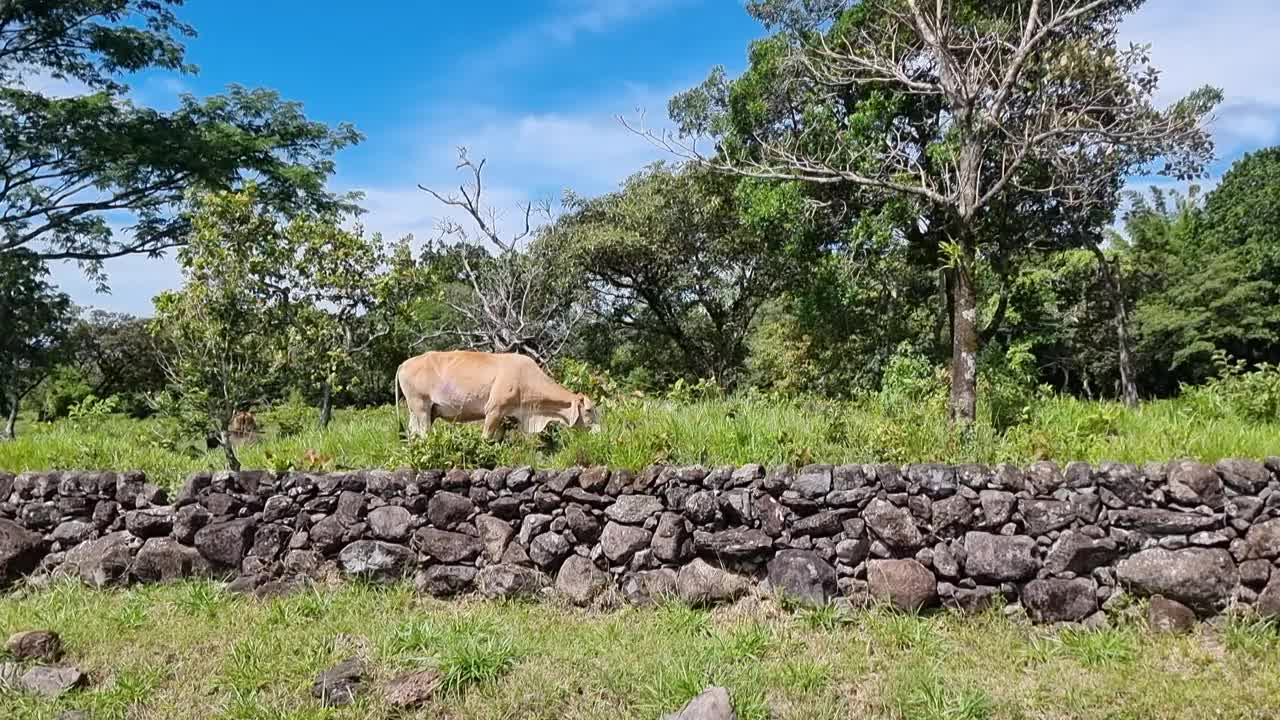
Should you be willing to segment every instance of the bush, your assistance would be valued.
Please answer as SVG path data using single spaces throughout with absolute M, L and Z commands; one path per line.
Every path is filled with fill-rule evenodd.
M 1029 344 L 1012 345 L 1001 353 L 997 347 L 985 357 L 980 365 L 980 381 L 979 398 L 988 408 L 990 425 L 998 432 L 1003 432 L 1012 427 L 1028 422 L 1037 398 L 1037 380 L 1039 371 L 1035 355 L 1031 352 Z
M 436 422 L 426 435 L 414 438 L 407 444 L 396 451 L 390 464 L 392 468 L 408 467 L 418 470 L 452 468 L 493 468 L 500 462 L 502 455 L 501 447 L 496 443 L 485 440 L 478 425 Z
M 1201 386 L 1182 386 L 1182 397 L 1191 402 L 1197 413 L 1207 417 L 1235 417 L 1248 420 L 1265 421 L 1280 420 L 1280 366 L 1264 363 L 1250 370 L 1244 360 L 1235 360 L 1221 350 L 1214 352 L 1216 376 Z
M 318 421 L 317 411 L 306 403 L 300 392 L 294 389 L 285 402 L 277 404 L 262 414 L 264 426 L 275 426 L 275 432 L 279 437 L 286 438 L 298 436 L 310 428 L 315 427 Z
M 935 367 L 923 356 L 913 352 L 903 346 L 887 362 L 881 382 L 879 397 L 882 409 L 891 414 L 908 414 L 921 411 L 941 412 L 946 403 L 948 387 L 944 371 Z

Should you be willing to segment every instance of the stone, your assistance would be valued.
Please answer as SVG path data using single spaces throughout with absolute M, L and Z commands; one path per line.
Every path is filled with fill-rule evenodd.
M 799 493 L 801 497 L 812 499 L 819 499 L 825 497 L 832 489 L 832 467 L 828 465 L 810 465 L 801 468 L 792 481 L 790 488 Z
M 932 566 L 936 574 L 943 577 L 955 579 L 960 577 L 961 571 L 960 561 L 947 543 L 938 543 L 932 550 Z
M 1051 573 L 1071 572 L 1080 575 L 1088 574 L 1095 568 L 1110 565 L 1119 556 L 1120 550 L 1116 541 L 1110 538 L 1093 539 L 1079 532 L 1069 530 L 1063 532 L 1045 557 L 1044 568 Z
M 756 512 L 760 520 L 760 528 L 768 537 L 775 538 L 781 536 L 785 528 L 786 518 L 786 510 L 773 496 L 761 493 L 755 499 Z
M 904 553 L 913 553 L 923 545 L 924 539 L 916 525 L 914 519 L 908 511 L 883 500 L 877 499 L 871 502 L 863 512 L 863 518 L 872 532 L 886 545 L 896 551 Z
M 828 537 L 840 533 L 843 529 L 842 514 L 835 511 L 824 511 L 796 520 L 792 525 L 792 536 Z
M 1214 509 L 1222 509 L 1225 502 L 1223 482 L 1217 473 L 1210 467 L 1201 463 L 1189 461 L 1170 463 L 1167 474 L 1166 491 L 1173 501 L 1186 506 L 1204 505 Z
M 650 546 L 655 557 L 661 562 L 677 564 L 682 562 L 692 555 L 693 551 L 692 538 L 686 526 L 686 521 L 681 515 L 668 512 L 661 515 L 653 535 Z
M 955 494 L 958 486 L 954 470 L 951 466 L 942 464 L 915 464 L 907 467 L 906 472 L 909 481 L 925 495 L 934 500 L 945 498 Z
M 441 491 L 434 494 L 428 504 L 427 517 L 431 524 L 440 529 L 447 529 L 469 518 L 474 509 L 474 505 L 470 499 L 465 496 L 447 491 Z
M 595 598 L 607 590 L 613 581 L 608 573 L 596 568 L 590 559 L 575 555 L 564 561 L 556 577 L 555 586 L 558 592 L 575 604 L 581 606 L 589 605 Z
M 320 701 L 321 705 L 327 707 L 342 707 L 352 703 L 361 689 L 365 672 L 362 662 L 355 657 L 344 661 L 320 674 L 312 686 L 310 695 Z
M 736 489 L 724 492 L 719 499 L 720 509 L 727 522 L 735 524 L 751 526 L 755 519 L 755 506 L 752 495 L 752 491 L 748 489 Z
M 1216 527 L 1220 521 L 1213 516 L 1158 509 L 1131 508 L 1112 511 L 1111 516 L 1112 525 L 1152 535 L 1187 534 Z
M 417 592 L 437 597 L 449 597 L 467 592 L 472 588 L 477 574 L 476 568 L 462 565 L 433 565 L 417 573 L 414 580 L 415 588 Z
M 1256 558 L 1275 559 L 1280 556 L 1280 517 L 1253 525 L 1247 532 L 1245 538 L 1247 556 L 1252 559 Z
M 1038 461 L 1028 466 L 1025 475 L 1026 480 L 1030 483 L 1032 489 L 1039 494 L 1047 495 L 1064 486 L 1067 482 L 1066 478 L 1055 463 L 1048 461 Z
M 1016 502 L 1015 496 L 1011 493 L 999 490 L 980 490 L 979 495 L 979 501 L 984 520 L 983 527 L 994 527 L 1002 525 L 1007 522 L 1012 515 Z
M 162 537 L 171 533 L 175 517 L 174 508 L 166 506 L 162 506 L 130 511 L 125 514 L 125 526 L 134 535 L 140 538 Z
M 76 667 L 62 667 L 36 666 L 29 669 L 21 676 L 20 685 L 25 691 L 47 698 L 55 698 L 71 690 L 84 686 L 87 682 L 87 676 Z
M 94 506 L 92 519 L 96 527 L 100 530 L 106 529 L 115 519 L 118 516 L 119 508 L 118 504 L 113 501 L 98 501 Z
M 1185 604 L 1200 613 L 1210 614 L 1224 607 L 1238 581 L 1238 573 L 1235 563 L 1228 552 L 1220 549 L 1192 548 L 1177 550 L 1151 548 L 1137 553 L 1120 561 L 1116 567 L 1117 579 L 1125 588 L 1142 596 L 1161 595 Z
M 1148 626 L 1154 631 L 1160 633 L 1174 633 L 1181 634 L 1189 632 L 1194 629 L 1197 620 L 1195 612 L 1183 604 L 1160 595 L 1151 596 L 1147 611 L 1147 618 Z
M 184 544 L 193 545 L 196 533 L 210 522 L 212 517 L 208 510 L 199 505 L 187 505 L 178 509 L 175 514 L 172 532 L 174 539 Z
M 121 531 L 109 534 L 97 539 L 80 544 L 67 553 L 64 568 L 87 585 L 98 588 L 127 581 L 129 571 L 134 559 L 134 548 L 130 545 L 130 533 Z
M 1019 508 L 1022 515 L 1027 534 L 1036 536 L 1064 528 L 1071 524 L 1075 517 L 1074 511 L 1070 503 L 1066 501 L 1039 499 L 1030 500 L 1022 499 L 1019 503 Z
M 965 534 L 966 573 L 976 581 L 997 583 L 1024 580 L 1034 576 L 1040 566 L 1035 554 L 1037 546 L 1035 539 L 1027 536 L 1006 536 L 974 531 Z
M 238 568 L 252 545 L 255 525 L 251 519 L 238 519 L 229 521 L 213 523 L 202 528 L 195 534 L 194 543 L 199 552 L 213 565 L 222 568 Z
M 836 555 L 840 561 L 850 566 L 855 566 L 861 563 L 868 557 L 870 550 L 870 542 L 868 538 L 861 537 L 856 539 L 849 539 L 841 540 L 836 546 Z
M 610 476 L 610 470 L 606 467 L 597 467 L 585 468 L 578 476 L 578 485 L 583 489 L 589 492 L 598 493 L 604 491 L 608 484 Z
M 799 550 L 781 550 L 767 564 L 768 579 L 771 586 L 775 591 L 807 604 L 819 606 L 826 604 L 837 591 L 835 569 L 814 552 Z
M 886 602 L 898 609 L 908 612 L 915 612 L 934 603 L 937 599 L 937 586 L 936 579 L 932 572 L 914 559 L 876 559 L 867 562 L 867 573 L 868 589 L 872 598 L 879 601 Z
M 528 547 L 536 536 L 542 533 L 548 529 L 553 519 L 550 515 L 542 514 L 532 514 L 524 516 L 517 537 L 518 542 L 524 547 Z
M 146 582 L 167 582 L 184 578 L 202 576 L 210 573 L 210 564 L 195 548 L 181 544 L 171 538 L 156 538 L 146 540 L 138 552 L 132 566 L 132 574 L 136 579 Z
M 392 707 L 403 710 L 417 708 L 428 702 L 442 686 L 443 678 L 438 671 L 429 669 L 398 674 L 387 682 L 383 689 L 384 700 Z
M 1250 495 L 1255 494 L 1267 486 L 1271 475 L 1263 464 L 1252 460 L 1238 459 L 1222 459 L 1215 464 L 1214 468 L 1227 486 L 1241 494 Z
M 659 498 L 649 495 L 623 495 L 605 510 L 605 515 L 614 522 L 633 525 L 643 524 L 650 516 L 655 515 L 663 510 L 662 502 Z
M 255 533 L 251 554 L 266 561 L 271 561 L 277 558 L 288 546 L 292 539 L 293 531 L 284 525 L 273 523 L 260 526 Z
M 36 661 L 46 663 L 56 662 L 61 658 L 63 650 L 60 636 L 55 632 L 44 630 L 29 630 L 15 633 L 8 638 L 5 647 L 9 654 L 18 661 Z
M 1239 563 L 1239 572 L 1240 582 L 1245 585 L 1255 587 L 1261 587 L 1267 583 L 1272 573 L 1271 563 L 1266 560 L 1260 558 Z
M 42 535 L 30 531 L 10 520 L 0 519 L 0 588 L 35 569 L 39 564 L 44 552 L 44 541 Z
M 323 554 L 330 554 L 339 550 L 342 546 L 347 533 L 348 527 L 345 521 L 340 516 L 332 515 L 324 518 L 310 528 L 309 537 L 312 547 L 317 551 Z
M 649 531 L 639 528 L 610 521 L 605 527 L 602 534 L 600 543 L 606 557 L 614 563 L 625 563 L 634 553 L 649 547 L 653 536 Z
M 413 526 L 413 516 L 406 508 L 398 506 L 388 505 L 372 509 L 368 514 L 366 520 L 370 533 L 379 540 L 398 543 L 407 541 L 410 536 Z
M 1259 594 L 1255 604 L 1255 608 L 1259 615 L 1265 618 L 1276 620 L 1280 620 L 1280 572 L 1273 571 L 1269 582 Z
M 1104 462 L 1099 465 L 1095 477 L 1100 488 L 1120 500 L 1123 504 L 1131 506 L 1140 506 L 1146 498 L 1145 481 L 1145 473 L 1135 465 L 1126 463 Z
M 547 532 L 538 536 L 531 542 L 528 552 L 530 558 L 537 566 L 549 570 L 554 570 L 567 557 L 572 553 L 572 545 L 561 533 L 553 532 Z M 646 536 L 645 545 L 649 542 Z
M 360 540 L 347 545 L 339 554 L 338 559 L 340 567 L 348 575 L 379 582 L 392 582 L 405 576 L 412 568 L 415 561 L 414 553 L 406 546 L 387 542 L 371 540 Z
M 484 567 L 476 574 L 476 587 L 482 595 L 492 598 L 508 598 L 531 597 L 536 595 L 550 583 L 547 577 L 543 572 L 520 566 L 503 563 Z
M 627 600 L 634 605 L 643 606 L 664 602 L 677 596 L 677 573 L 668 567 L 659 569 L 629 573 L 623 582 L 622 591 Z
M 760 530 L 739 528 L 715 532 L 694 531 L 694 545 L 698 552 L 719 558 L 742 559 L 757 557 L 772 549 L 772 539 Z
M 577 542 L 583 544 L 592 544 L 600 538 L 601 526 L 598 520 L 581 507 L 575 505 L 566 509 L 564 516 L 569 528 Z
M 1022 589 L 1021 600 L 1023 606 L 1032 620 L 1039 623 L 1080 622 L 1098 611 L 1096 586 L 1092 580 L 1085 578 L 1074 579 L 1037 579 L 1027 583 Z
M 970 526 L 972 517 L 972 507 L 967 499 L 959 494 L 933 502 L 931 510 L 931 520 L 935 534 L 941 537 L 955 537 L 963 533 Z
M 500 562 L 507 546 L 515 532 L 512 526 L 506 521 L 492 515 L 478 515 L 475 521 L 486 558 L 492 563 Z
M 479 539 L 464 534 L 431 528 L 422 528 L 414 536 L 417 549 L 422 552 L 443 563 L 456 563 L 474 560 L 481 553 L 482 547 Z
M 710 687 L 691 700 L 677 713 L 665 716 L 663 720 L 737 720 L 729 694 L 723 687 Z
M 695 606 L 729 602 L 735 600 L 748 592 L 750 584 L 748 579 L 709 564 L 704 559 L 698 558 L 683 566 L 677 574 L 676 589 L 681 600 Z

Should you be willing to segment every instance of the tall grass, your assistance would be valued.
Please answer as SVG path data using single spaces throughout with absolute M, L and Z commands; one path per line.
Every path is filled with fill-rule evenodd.
M 1185 457 L 1211 461 L 1226 457 L 1261 457 L 1280 454 L 1280 423 L 1252 421 L 1203 413 L 1186 401 L 1161 399 L 1132 410 L 1116 404 L 1061 398 L 1038 399 L 1029 409 L 1025 421 L 1001 433 L 981 422 L 966 433 L 956 433 L 934 405 L 888 407 L 875 400 L 844 402 L 816 399 L 733 398 L 690 402 L 629 398 L 606 406 L 603 431 L 596 434 L 556 429 L 532 438 L 513 432 L 496 448 L 482 444 L 478 427 L 437 424 L 429 439 L 406 449 L 391 408 L 338 411 L 329 429 L 286 433 L 268 424 L 262 441 L 240 451 L 244 467 L 275 469 L 337 469 L 460 464 L 563 466 L 596 464 L 636 468 L 652 463 L 691 464 L 897 462 L 1008 462 L 1023 464 L 1040 459 L 1141 462 Z M 18 440 L 0 444 L 0 468 L 13 472 L 50 469 L 144 469 L 160 483 L 175 485 L 192 470 L 224 468 L 221 451 L 166 450 L 154 422 L 113 416 L 102 419 L 22 424 Z

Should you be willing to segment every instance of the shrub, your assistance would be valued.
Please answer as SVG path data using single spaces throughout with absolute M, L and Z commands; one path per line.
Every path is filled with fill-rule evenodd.
M 274 426 L 277 436 L 285 438 L 294 437 L 315 426 L 318 421 L 316 410 L 307 404 L 300 392 L 294 389 L 285 401 L 274 406 L 266 412 L 262 413 L 265 426 Z
M 1245 361 L 1233 359 L 1220 349 L 1214 353 L 1216 376 L 1201 386 L 1183 386 L 1181 390 L 1183 397 L 1191 402 L 1197 413 L 1207 417 L 1236 417 L 1248 420 L 1273 421 L 1280 419 L 1280 366 L 1267 363 L 1262 363 L 1250 371 Z
M 391 463 L 392 467 L 408 467 L 416 469 L 495 467 L 501 460 L 502 453 L 500 445 L 485 440 L 478 425 L 436 422 L 427 434 L 414 438 L 407 444 L 394 453 Z
M 882 409 L 891 414 L 909 414 L 924 410 L 940 412 L 945 405 L 948 389 L 944 373 L 929 362 L 927 358 L 914 352 L 903 346 L 888 360 L 882 377 L 879 398 Z

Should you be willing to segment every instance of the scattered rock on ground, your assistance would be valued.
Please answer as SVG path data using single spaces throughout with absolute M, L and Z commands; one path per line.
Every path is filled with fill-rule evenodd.
M 705 690 L 682 708 L 679 712 L 666 716 L 664 720 L 737 720 L 729 693 L 722 687 L 712 687 Z
M 358 658 L 351 658 L 321 673 L 313 684 L 311 690 L 312 697 L 317 698 L 325 707 L 338 707 L 350 704 L 360 690 L 364 677 L 364 666 Z
M 49 698 L 56 697 L 70 690 L 83 686 L 87 681 L 87 677 L 77 667 L 61 667 L 37 666 L 25 671 L 20 680 L 20 685 L 26 691 Z
M 62 644 L 59 635 L 55 632 L 44 630 L 30 630 L 16 633 L 10 636 L 6 643 L 6 648 L 10 655 L 20 661 L 56 662 L 62 655 Z
M 1191 631 L 1194 627 L 1196 622 L 1196 616 L 1195 612 L 1183 604 L 1156 594 L 1150 600 L 1147 614 L 1148 624 L 1151 629 L 1157 632 L 1172 633 L 1183 633 Z
M 434 670 L 423 670 L 400 674 L 389 680 L 384 689 L 384 693 L 387 703 L 393 707 L 403 709 L 417 708 L 432 698 L 441 685 L 442 679 L 440 673 Z

